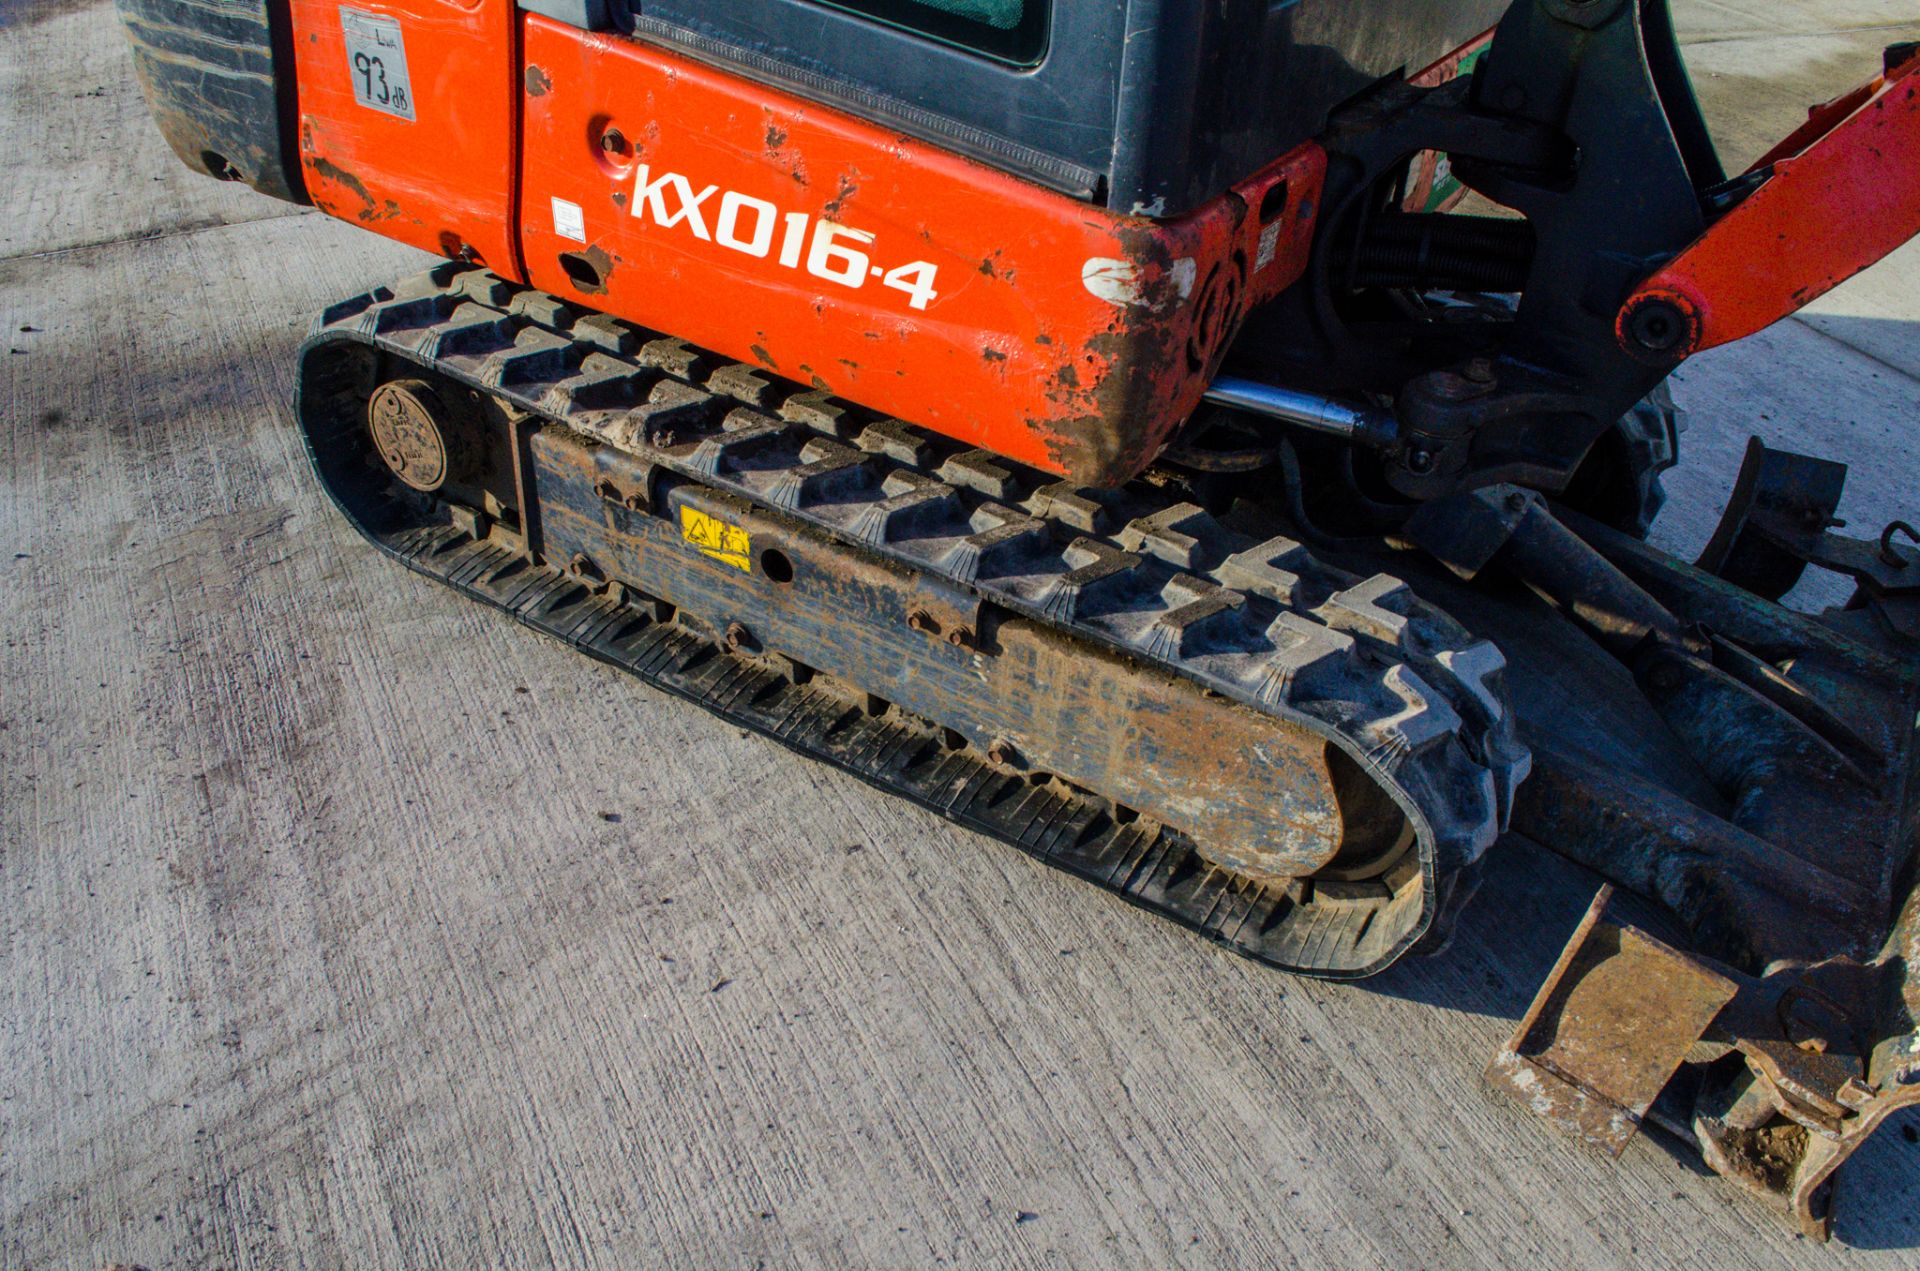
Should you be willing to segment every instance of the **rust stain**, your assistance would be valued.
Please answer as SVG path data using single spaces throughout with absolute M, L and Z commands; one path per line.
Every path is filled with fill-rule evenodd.
M 1196 383 L 1204 383 L 1245 315 L 1249 295 L 1243 266 L 1237 258 L 1219 263 L 1200 288 L 1183 288 L 1176 266 L 1186 249 L 1147 230 L 1121 231 L 1117 258 L 1136 262 L 1140 292 L 1136 302 L 1115 306 L 1102 330 L 1061 343 L 1057 337 L 1034 339 L 1035 346 L 1048 345 L 1044 389 L 1049 409 L 1028 414 L 1027 427 L 1058 469 L 1074 480 L 1097 485 L 1117 484 L 1145 468 L 1185 415 L 1174 403 L 1192 403 Z
M 1054 410 L 1049 418 L 1029 418 L 1026 425 L 1045 445 L 1057 465 L 1072 479 L 1090 484 L 1113 484 L 1144 468 L 1180 420 L 1168 419 L 1155 429 L 1119 426 L 1126 421 L 1163 415 L 1165 400 L 1176 395 L 1188 378 L 1185 354 L 1190 316 L 1175 306 L 1173 313 L 1155 315 L 1152 309 L 1117 311 L 1108 326 L 1062 357 L 1046 383 L 1046 394 Z M 1171 284 L 1156 277 L 1157 285 Z
M 750 352 L 758 362 L 770 370 L 778 370 L 778 364 L 769 352 L 759 344 L 750 344 Z
M 437 235 L 437 242 L 441 254 L 449 258 L 481 265 L 485 264 L 483 257 L 474 247 L 452 232 L 443 230 Z M 416 219 L 415 224 L 421 224 Z
M 360 178 L 352 172 L 342 168 L 323 156 L 315 156 L 311 161 L 314 171 L 326 181 L 349 191 L 363 203 L 362 208 L 355 217 L 363 222 L 373 220 L 377 204 Z
M 784 150 L 790 138 L 790 132 L 773 119 L 772 111 L 762 111 L 767 121 L 763 136 L 765 157 L 770 164 L 783 170 L 790 179 L 803 188 L 810 184 L 803 153 Z
M 825 219 L 837 220 L 847 201 L 859 190 L 850 173 L 843 173 L 838 180 L 838 191 L 834 197 L 825 204 L 822 211 Z
M 534 97 L 543 96 L 552 89 L 552 80 L 542 68 L 536 65 L 529 65 L 524 74 L 525 89 L 528 95 Z
M 614 270 L 614 259 L 597 244 L 580 251 L 561 253 L 559 259 L 573 286 L 582 293 L 598 295 L 606 293 L 608 280 Z

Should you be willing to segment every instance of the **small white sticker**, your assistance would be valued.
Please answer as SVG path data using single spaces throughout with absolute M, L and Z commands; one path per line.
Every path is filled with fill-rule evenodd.
M 1083 265 L 1082 275 L 1084 287 L 1094 296 L 1116 306 L 1146 306 L 1144 290 L 1138 267 L 1132 261 L 1116 258 L 1090 257 Z
M 360 105 L 412 121 L 416 118 L 400 23 L 394 18 L 342 8 L 340 12 L 350 79 L 355 97 Z
M 1171 275 L 1180 300 L 1185 301 L 1191 298 L 1197 278 L 1197 261 L 1192 258 L 1178 258 L 1172 263 Z
M 582 207 L 572 202 L 554 196 L 551 201 L 554 230 L 559 236 L 583 243 L 587 241 Z
M 1256 271 L 1263 269 L 1275 259 L 1278 239 L 1282 228 L 1282 219 L 1278 219 L 1264 228 L 1260 236 L 1255 267 Z

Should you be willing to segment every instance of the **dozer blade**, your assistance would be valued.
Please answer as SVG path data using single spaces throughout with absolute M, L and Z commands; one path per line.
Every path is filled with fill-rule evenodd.
M 1723 523 L 1699 565 L 1691 566 L 1521 490 L 1493 487 L 1423 507 L 1410 529 L 1456 576 L 1518 579 L 1534 594 L 1484 602 L 1474 616 L 1525 673 L 1510 680 L 1536 769 L 1515 800 L 1514 829 L 1663 907 L 1677 939 L 1624 920 L 1604 888 L 1516 1032 L 1488 1070 L 1489 1081 L 1590 1144 L 1616 1155 L 1649 1118 L 1696 1142 L 1704 1160 L 1818 1238 L 1829 1234 L 1834 1171 L 1894 1110 L 1920 1103 L 1920 889 L 1920 557 L 1903 522 L 1866 541 L 1833 533 L 1845 467 L 1754 442 Z M 1775 604 L 1810 565 L 1839 572 L 1857 584 L 1849 605 L 1814 618 Z M 1443 603 L 1463 615 L 1471 602 L 1452 595 Z
M 302 352 L 297 410 L 317 472 L 336 502 L 367 538 L 408 565 L 657 685 L 1098 883 L 1252 957 L 1289 970 L 1343 978 L 1376 973 L 1435 930 L 1470 889 L 1471 868 L 1499 834 L 1528 759 L 1504 707 L 1501 657 L 1388 576 L 1358 577 L 1327 566 L 1295 541 L 1241 536 L 1156 487 L 1081 489 L 684 344 L 455 264 L 327 310 Z
M 1486 1080 L 1590 1145 L 1614 1157 L 1624 1150 L 1659 1095 L 1737 989 L 1731 980 L 1632 926 L 1602 922 L 1613 888 L 1603 886 L 1518 1028 L 1487 1070 Z
M 1754 977 L 1667 944 L 1610 912 L 1612 889 L 1603 887 L 1516 1033 L 1487 1069 L 1488 1082 L 1610 1156 L 1619 1154 L 1648 1115 L 1697 1144 L 1705 1162 L 1817 1240 L 1830 1236 L 1835 1172 L 1893 1113 L 1920 1102 L 1920 892 L 1912 892 L 1878 955 L 1863 963 L 1850 958 L 1782 965 Z M 1668 1089 L 1675 1073 L 1689 1062 L 1695 1069 L 1685 1086 Z M 1654 1103 L 1667 1091 L 1665 1116 Z

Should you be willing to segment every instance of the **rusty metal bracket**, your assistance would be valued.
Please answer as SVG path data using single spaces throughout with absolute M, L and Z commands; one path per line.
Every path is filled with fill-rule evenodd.
M 1832 526 L 1847 474 L 1846 465 L 1769 447 L 1758 437 L 1750 437 L 1726 510 L 1696 565 L 1769 600 L 1776 600 L 1796 585 L 1808 562 L 1807 555 L 1794 546 Z
M 1637 928 L 1605 919 L 1614 888 L 1603 885 L 1520 1025 L 1486 1070 L 1486 1080 L 1582 1141 L 1615 1157 L 1625 1149 L 1658 1095 L 1739 988 L 1736 982 L 1699 957 L 1681 952 Z
M 1614 889 L 1603 885 L 1517 1030 L 1487 1068 L 1486 1081 L 1580 1139 L 1616 1157 L 1626 1147 L 1661 1092 L 1685 1063 L 1701 1070 L 1690 1126 L 1705 1163 L 1819 1240 L 1830 1235 L 1832 1187 L 1837 1168 L 1895 1112 L 1920 1104 L 1920 982 L 1914 970 L 1920 950 L 1920 890 L 1909 894 L 1892 934 L 1871 962 L 1846 957 L 1776 965 L 1757 978 L 1672 946 L 1607 914 Z
M 1846 477 L 1846 465 L 1769 447 L 1752 437 L 1726 511 L 1697 566 L 1764 598 L 1776 601 L 1797 583 L 1808 564 L 1853 578 L 1858 592 L 1848 608 L 1867 608 L 1878 616 L 1889 633 L 1912 644 L 1920 641 L 1920 553 L 1895 541 L 1901 535 L 1920 543 L 1920 537 L 1906 521 L 1893 521 L 1873 540 L 1834 534 L 1830 527 L 1845 524 L 1834 515 Z
M 905 620 L 909 629 L 961 648 L 976 648 L 980 645 L 983 604 L 979 597 L 944 584 L 924 575 Z
M 515 505 L 528 558 L 536 562 L 543 560 L 543 542 L 541 534 L 538 495 L 535 485 L 535 467 L 529 446 L 529 438 L 542 426 L 542 420 L 529 413 L 514 410 L 507 419 L 511 450 L 511 468 Z

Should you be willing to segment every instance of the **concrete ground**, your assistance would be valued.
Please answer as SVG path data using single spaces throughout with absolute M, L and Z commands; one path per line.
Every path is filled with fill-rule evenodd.
M 1346 988 L 1266 972 L 1043 867 L 635 684 L 380 560 L 337 519 L 306 472 L 286 414 L 294 343 L 320 305 L 422 263 L 361 231 L 186 173 L 144 115 L 110 6 L 95 0 L 0 0 L 0 340 L 0 532 L 0 1242 L 0 1267 L 395 1267 L 719 1265 L 1915 1266 L 1920 1252 L 1920 1151 L 1912 1118 L 1880 1135 L 1852 1164 L 1830 1247 L 1802 1242 L 1652 1135 L 1604 1163 L 1482 1091 L 1478 1078 L 1592 894 L 1595 880 L 1525 842 L 1509 841 L 1450 952 Z M 1748 431 L 1855 464 L 1846 512 L 1860 528 L 1914 511 L 1920 368 L 1920 248 L 1908 249 L 1794 320 L 1686 367 L 1676 388 L 1694 423 L 1660 540 L 1685 552 L 1704 542 Z M 1789 130 L 1804 103 L 1869 73 L 1882 44 L 1920 36 L 1912 0 L 1681 0 L 1681 14 L 1707 106 L 1736 157 Z

